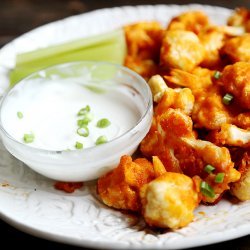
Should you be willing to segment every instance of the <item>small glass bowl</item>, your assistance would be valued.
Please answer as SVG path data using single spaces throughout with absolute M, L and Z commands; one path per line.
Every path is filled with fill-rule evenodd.
M 3 143 L 7 150 L 14 156 L 26 164 L 35 171 L 45 176 L 56 180 L 73 182 L 80 181 L 86 181 L 95 179 L 99 177 L 115 167 L 119 162 L 121 155 L 132 155 L 136 150 L 139 144 L 148 132 L 151 125 L 153 112 L 151 91 L 144 79 L 134 72 L 123 66 L 102 62 L 81 61 L 57 65 L 37 72 L 22 80 L 16 86 L 23 84 L 28 80 L 40 78 L 45 79 L 63 79 L 68 78 L 81 79 L 82 76 L 88 74 L 90 82 L 88 84 L 92 81 L 101 87 L 104 82 L 112 81 L 116 87 L 118 86 L 122 88 L 126 91 L 126 95 L 130 95 L 134 101 L 139 110 L 136 125 L 126 132 L 118 137 L 104 144 L 80 150 L 64 151 L 55 151 L 36 148 L 18 141 L 9 134 L 3 126 L 2 119 L 2 110 L 9 95 L 15 91 L 15 87 L 9 90 L 3 98 L 0 107 L 0 130 Z

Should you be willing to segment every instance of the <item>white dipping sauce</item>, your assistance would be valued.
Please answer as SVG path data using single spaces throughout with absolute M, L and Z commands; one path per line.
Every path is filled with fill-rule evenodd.
M 122 88 L 115 87 L 111 88 L 102 93 L 97 93 L 88 89 L 82 84 L 72 78 L 64 80 L 32 79 L 24 84 L 20 84 L 14 88 L 5 101 L 2 109 L 1 118 L 4 129 L 14 138 L 18 141 L 24 143 L 24 134 L 34 134 L 34 141 L 26 145 L 42 149 L 53 150 L 75 150 L 76 141 L 82 143 L 84 148 L 95 146 L 95 142 L 99 136 L 106 136 L 109 141 L 123 134 L 134 126 L 135 126 L 139 119 L 140 113 L 138 108 L 130 95 L 122 93 Z M 89 137 L 84 137 L 77 134 L 78 125 L 76 121 L 82 118 L 77 115 L 78 111 L 87 105 L 91 107 L 90 113 L 95 117 L 88 125 L 89 131 Z M 98 128 L 96 125 L 101 118 L 106 118 L 112 123 L 107 128 Z M 23 118 L 18 118 L 17 112 L 23 113 Z

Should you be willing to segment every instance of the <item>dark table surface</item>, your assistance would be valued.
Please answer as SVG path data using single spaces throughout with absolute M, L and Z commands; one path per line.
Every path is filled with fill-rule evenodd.
M 0 47 L 7 43 L 16 37 L 34 28 L 43 24 L 69 16 L 86 12 L 96 9 L 110 7 L 126 5 L 157 4 L 182 4 L 197 3 L 215 5 L 231 8 L 234 8 L 238 6 L 244 6 L 250 8 L 250 0 L 214 0 L 198 1 L 176 0 L 175 1 L 169 0 L 162 1 L 158 0 L 151 1 L 147 0 L 92 0 L 88 1 L 80 0 L 0 0 Z M 39 247 L 45 249 L 60 249 L 67 250 L 80 249 L 76 247 L 53 242 L 31 236 L 21 232 L 15 229 L 11 226 L 0 220 L 0 232 L 1 246 L 6 246 L 11 249 L 17 246 L 22 249 L 24 248 L 31 249 Z M 204 250 L 221 249 L 250 250 L 250 236 L 246 236 L 237 239 L 213 245 L 195 248 Z

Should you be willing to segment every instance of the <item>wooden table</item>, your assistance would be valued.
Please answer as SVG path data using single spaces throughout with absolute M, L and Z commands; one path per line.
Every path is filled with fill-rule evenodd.
M 101 8 L 127 5 L 150 4 L 187 4 L 191 1 L 183 0 L 167 0 L 163 1 L 159 0 L 150 1 L 144 0 L 98 0 L 94 1 L 68 0 L 0 0 L 0 47 L 23 33 L 43 24 L 69 16 Z M 11 249 L 17 246 L 22 249 L 26 248 L 31 249 L 35 248 L 39 246 L 39 248 L 56 250 L 57 249 L 68 250 L 79 249 L 79 248 L 67 245 L 52 242 L 34 237 L 21 232 L 15 229 L 4 222 L 0 220 L 0 232 L 1 246 L 6 246 Z M 196 248 L 198 250 L 227 249 L 250 250 L 250 236 L 246 236 L 238 239 L 225 242 L 204 247 Z M 244 6 L 250 8 L 250 0 L 210 0 L 208 1 L 194 1 L 197 3 L 216 5 L 232 8 L 239 6 Z

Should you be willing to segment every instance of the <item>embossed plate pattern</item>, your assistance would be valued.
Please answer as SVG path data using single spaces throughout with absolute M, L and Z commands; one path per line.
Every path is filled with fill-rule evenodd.
M 235 204 L 223 199 L 218 205 L 208 207 L 200 206 L 196 211 L 195 220 L 189 226 L 179 230 L 162 233 L 150 231 L 140 219 L 132 215 L 127 215 L 104 206 L 98 199 L 96 195 L 94 182 L 86 183 L 83 188 L 70 196 L 54 189 L 52 181 L 33 172 L 26 166 L 8 154 L 0 143 L 0 217 L 20 229 L 31 234 L 48 239 L 83 246 L 114 249 L 122 248 L 139 249 L 178 249 L 209 244 L 239 237 L 250 233 L 250 202 Z M 157 20 L 165 24 L 174 16 L 184 11 L 192 9 L 203 9 L 215 23 L 222 24 L 230 14 L 230 10 L 218 7 L 193 5 L 183 6 L 172 5 L 168 6 L 159 5 L 155 6 L 124 7 L 100 10 L 72 17 L 43 26 L 23 35 L 7 45 L 0 50 L 0 96 L 8 88 L 8 71 L 15 65 L 15 55 L 18 53 L 59 43 L 73 39 L 100 33 L 119 27 L 125 24 L 141 20 Z

